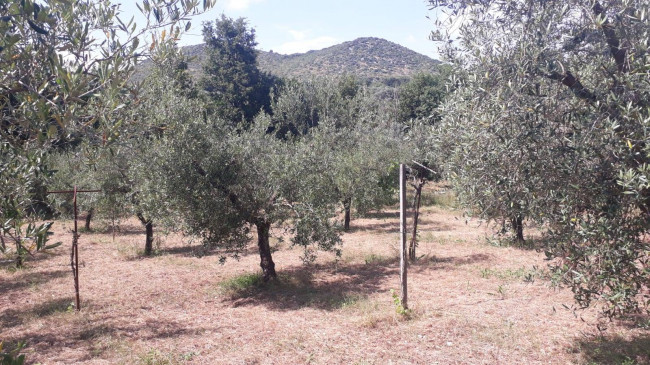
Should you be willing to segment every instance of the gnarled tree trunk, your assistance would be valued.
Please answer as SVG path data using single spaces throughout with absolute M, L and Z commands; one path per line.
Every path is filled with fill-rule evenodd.
M 277 275 L 275 269 L 275 265 L 272 259 L 271 251 L 269 242 L 270 230 L 270 223 L 261 219 L 260 221 L 256 222 L 255 224 L 257 228 L 258 238 L 258 247 L 261 260 L 260 265 L 262 269 L 264 282 L 277 278 Z
M 511 219 L 511 222 L 513 230 L 515 234 L 516 241 L 518 244 L 522 244 L 526 242 L 525 241 L 523 233 L 523 220 L 521 216 L 517 216 L 517 217 Z
M 88 211 L 85 221 L 85 229 L 86 231 L 90 231 L 90 227 L 92 218 L 94 214 L 94 208 L 90 208 Z
M 344 209 L 345 213 L 344 220 L 344 231 L 349 231 L 350 227 L 351 213 L 351 198 L 346 198 L 343 202 Z
M 16 247 L 16 268 L 22 268 L 24 263 L 23 250 L 22 244 L 20 240 L 20 237 L 16 237 L 15 241 Z
M 141 212 L 136 215 L 140 221 L 145 227 L 146 233 L 145 250 L 144 252 L 145 256 L 151 256 L 153 249 L 153 225 L 151 220 L 144 217 Z

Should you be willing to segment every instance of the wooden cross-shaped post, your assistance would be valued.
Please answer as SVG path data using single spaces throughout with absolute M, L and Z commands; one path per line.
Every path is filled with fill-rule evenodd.
M 80 309 L 79 279 L 79 266 L 78 243 L 79 234 L 78 233 L 77 221 L 78 217 L 77 202 L 77 193 L 82 193 L 101 192 L 101 190 L 78 190 L 76 186 L 74 186 L 73 190 L 61 191 L 49 191 L 48 194 L 66 194 L 73 193 L 74 226 L 71 254 L 71 266 L 73 274 L 75 291 L 75 308 L 78 312 Z

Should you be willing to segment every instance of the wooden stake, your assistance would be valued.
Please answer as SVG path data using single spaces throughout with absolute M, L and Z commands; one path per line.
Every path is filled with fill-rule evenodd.
M 400 282 L 401 292 L 400 299 L 403 309 L 408 309 L 407 280 L 407 242 L 406 238 L 407 234 L 406 221 L 406 168 L 404 164 L 400 164 L 400 241 Z
M 59 191 L 48 191 L 47 194 L 64 194 L 73 193 L 74 226 L 72 246 L 71 248 L 70 263 L 73 274 L 75 293 L 75 307 L 76 311 L 80 311 L 79 277 L 79 264 L 78 241 L 79 237 L 78 230 L 78 220 L 77 197 L 77 193 L 101 192 L 101 190 L 78 190 L 76 186 L 74 186 L 73 190 Z

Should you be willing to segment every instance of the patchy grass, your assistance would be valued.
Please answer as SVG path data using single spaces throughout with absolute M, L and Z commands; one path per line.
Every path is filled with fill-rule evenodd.
M 570 350 L 577 353 L 583 353 L 587 364 L 618 364 L 633 365 L 650 364 L 650 335 L 643 336 L 631 339 L 626 336 L 616 335 L 598 335 L 578 341 L 577 345 Z
M 516 280 L 533 281 L 535 277 L 540 275 L 536 269 L 537 268 L 530 268 L 522 267 L 515 269 L 495 269 L 487 267 L 480 269 L 480 276 L 485 279 L 496 278 L 502 280 Z
M 250 295 L 261 289 L 265 284 L 263 280 L 261 271 L 254 273 L 245 273 L 225 280 L 219 283 L 221 294 L 231 299 L 235 299 Z
M 371 254 L 366 254 L 364 257 L 364 261 L 366 265 L 385 265 L 395 261 L 399 258 L 386 256 L 380 254 L 370 253 Z
M 163 352 L 156 349 L 151 349 L 146 352 L 137 356 L 136 364 L 141 365 L 178 365 L 185 364 L 191 361 L 197 354 L 193 352 L 189 352 L 180 354 L 177 354 L 173 352 Z

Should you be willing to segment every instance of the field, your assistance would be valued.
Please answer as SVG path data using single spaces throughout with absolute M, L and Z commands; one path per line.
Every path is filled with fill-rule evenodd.
M 399 288 L 398 242 L 399 238 L 398 213 L 394 208 L 352 221 L 353 230 L 343 236 L 342 257 L 322 252 L 314 264 L 306 266 L 300 261 L 301 249 L 290 247 L 287 241 L 273 240 L 274 258 L 281 280 L 266 287 L 258 282 L 259 257 L 253 243 L 240 260 L 229 259 L 221 265 L 218 254 L 202 252 L 198 243 L 174 234 L 160 238 L 154 257 L 143 258 L 144 230 L 135 219 L 124 222 L 114 240 L 109 229 L 96 222 L 96 231 L 82 233 L 80 240 L 80 279 L 82 310 L 77 314 L 73 307 L 73 286 L 69 265 L 70 221 L 55 222 L 55 240 L 65 242 L 50 255 L 39 255 L 22 270 L 0 269 L 0 337 L 6 350 L 24 340 L 28 363 L 57 364 L 541 364 L 639 364 L 650 363 L 650 323 L 646 317 L 611 322 L 599 319 L 597 309 L 575 310 L 571 291 L 551 286 L 543 254 L 529 248 L 501 247 L 489 243 L 492 231 L 478 221 L 466 221 L 460 212 L 439 204 L 422 209 L 419 260 L 409 268 L 409 313 L 398 314 L 391 291 Z

